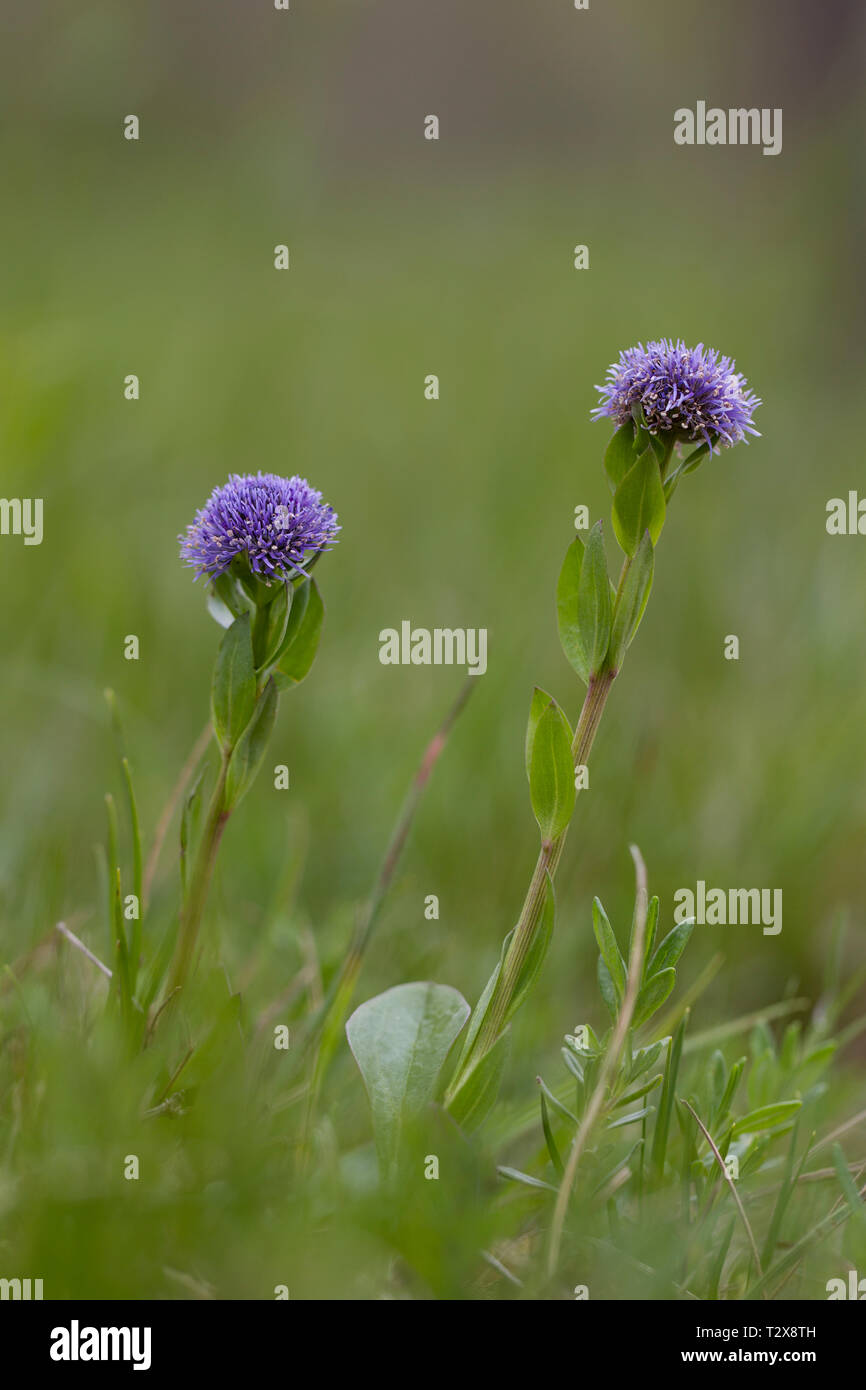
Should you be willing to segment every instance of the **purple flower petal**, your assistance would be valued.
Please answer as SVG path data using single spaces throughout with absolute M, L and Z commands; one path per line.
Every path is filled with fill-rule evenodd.
M 200 574 L 216 577 L 226 572 L 237 555 L 247 553 L 252 571 L 267 580 L 273 577 L 303 573 L 304 556 L 330 549 L 340 529 L 335 511 L 321 500 L 323 495 L 298 476 L 288 478 L 259 472 L 255 475 L 231 475 L 226 485 L 216 488 L 180 539 L 182 559 Z
M 633 407 L 641 405 L 651 434 L 675 431 L 682 437 L 705 440 L 711 447 L 736 445 L 748 434 L 759 435 L 752 422 L 753 410 L 762 403 L 747 387 L 746 377 L 736 371 L 734 360 L 700 344 L 690 349 L 681 341 L 660 340 L 625 350 L 608 370 L 606 384 L 595 388 L 600 392 L 600 403 L 592 413 L 593 418 L 611 417 L 619 426 L 631 418 Z

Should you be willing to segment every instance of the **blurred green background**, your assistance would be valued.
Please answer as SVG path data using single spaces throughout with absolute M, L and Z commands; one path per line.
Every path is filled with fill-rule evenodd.
M 3 664 L 0 698 L 2 960 L 18 961 L 63 918 L 105 951 L 93 845 L 104 836 L 104 790 L 120 791 L 102 689 L 113 686 L 120 702 L 147 840 L 204 719 L 218 631 L 177 552 L 177 535 L 231 470 L 305 474 L 340 513 L 342 540 L 317 571 L 327 608 L 324 638 L 311 678 L 283 702 L 271 760 L 291 767 L 288 794 L 263 775 L 225 836 L 209 927 L 236 985 L 255 949 L 262 1006 L 285 990 L 300 962 L 298 929 L 309 926 L 325 974 L 336 964 L 423 749 L 461 685 L 456 669 L 380 666 L 378 632 L 388 626 L 487 627 L 490 663 L 435 772 L 361 982 L 359 999 L 407 979 L 438 978 L 475 999 L 518 912 L 537 849 L 523 766 L 523 731 L 533 684 L 543 685 L 576 718 L 583 691 L 558 649 L 553 593 L 578 502 L 606 519 L 610 500 L 600 462 L 609 429 L 588 419 L 607 365 L 624 346 L 664 334 L 730 352 L 764 402 L 755 419 L 763 437 L 709 462 L 679 490 L 659 547 L 653 600 L 608 707 L 558 880 L 557 933 L 538 993 L 518 1021 L 507 1092 L 519 1099 L 578 1018 L 598 1018 L 589 902 L 596 893 L 624 929 L 633 893 L 627 844 L 639 843 L 668 924 L 678 886 L 782 887 L 785 927 L 773 938 L 754 927 L 698 928 L 686 959 L 687 981 L 720 949 L 727 961 L 700 1007 L 703 1025 L 797 991 L 815 996 L 833 922 L 851 917 L 850 966 L 863 959 L 864 725 L 863 644 L 866 541 L 825 534 L 825 503 L 861 484 L 863 351 L 862 6 L 800 2 L 609 4 L 375 1 L 210 4 L 2 4 L 2 259 L 0 263 L 0 439 L 5 497 L 44 497 L 44 544 L 0 538 Z M 784 108 L 784 149 L 675 147 L 672 112 L 696 103 Z M 273 908 L 274 885 L 302 846 L 306 857 L 295 905 Z M 358 1081 L 344 1055 L 334 1093 L 365 1125 Z M 168 914 L 176 894 L 173 829 L 156 900 Z M 275 244 L 290 246 L 290 272 L 273 270 Z M 589 245 L 590 270 L 572 269 L 574 244 Z M 126 113 L 141 119 L 138 143 L 122 138 Z M 422 138 L 427 113 L 440 116 L 440 141 Z M 122 659 L 128 633 L 140 636 L 140 661 Z M 140 376 L 141 400 L 124 400 L 126 374 Z M 441 400 L 424 400 L 426 374 L 440 376 Z M 424 897 L 439 895 L 440 920 L 424 920 Z M 739 662 L 722 657 L 729 633 L 740 636 Z

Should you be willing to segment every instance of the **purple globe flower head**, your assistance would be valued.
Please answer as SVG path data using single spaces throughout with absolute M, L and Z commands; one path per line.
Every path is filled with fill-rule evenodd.
M 620 426 L 630 419 L 634 408 L 641 406 L 648 430 L 655 435 L 672 432 L 677 439 L 704 440 L 711 452 L 718 446 L 730 447 L 745 439 L 747 434 L 759 435 L 752 423 L 753 410 L 762 403 L 747 387 L 746 378 L 736 370 L 734 360 L 700 344 L 688 349 L 683 342 L 662 339 L 622 351 L 617 362 L 609 367 L 605 384 L 596 388 L 601 394 L 600 404 L 592 412 L 593 420 L 608 416 Z
M 182 559 L 197 570 L 196 578 L 205 573 L 213 579 L 227 572 L 236 558 L 246 554 L 251 571 L 265 582 L 306 574 L 305 557 L 321 554 L 332 546 L 340 529 L 335 511 L 322 501 L 322 495 L 299 476 L 288 478 L 260 472 L 254 475 L 231 475 L 225 485 L 216 488 L 180 539 Z

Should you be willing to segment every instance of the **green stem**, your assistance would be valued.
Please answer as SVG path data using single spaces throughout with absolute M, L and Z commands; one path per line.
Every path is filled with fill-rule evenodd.
M 223 831 L 230 814 L 225 801 L 226 781 L 230 750 L 223 750 L 219 774 L 211 798 L 204 827 L 189 882 L 188 890 L 181 914 L 178 938 L 166 990 L 166 998 L 184 987 L 191 964 L 206 903 L 213 870 Z
M 553 879 L 564 848 L 568 827 L 559 836 L 542 844 L 521 913 L 504 960 L 502 970 L 474 1045 L 450 1085 L 445 1104 L 450 1104 L 468 1075 L 490 1050 L 501 1033 L 508 1009 L 540 923 L 545 901 L 548 876 Z M 606 668 L 591 678 L 573 739 L 572 754 L 575 768 L 587 763 L 616 673 Z M 626 561 L 620 581 L 621 588 L 630 561 Z

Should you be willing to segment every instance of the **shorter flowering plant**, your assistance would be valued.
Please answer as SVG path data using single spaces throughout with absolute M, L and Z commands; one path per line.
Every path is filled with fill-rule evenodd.
M 320 637 L 325 607 L 310 569 L 335 542 L 340 529 L 336 513 L 304 478 L 259 473 L 255 475 L 232 475 L 226 484 L 216 489 L 180 539 L 182 559 L 209 580 L 209 610 L 225 630 L 217 655 L 211 690 L 211 721 L 220 754 L 219 771 L 184 894 L 174 958 L 169 974 L 167 998 L 183 988 L 189 973 L 224 824 L 258 774 L 276 718 L 279 692 L 301 682 L 312 667 Z

